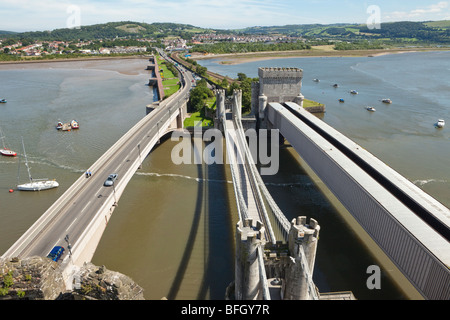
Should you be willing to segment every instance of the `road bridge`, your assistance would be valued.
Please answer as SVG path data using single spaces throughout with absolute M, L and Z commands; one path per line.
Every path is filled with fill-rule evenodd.
M 93 173 L 91 177 L 81 176 L 65 192 L 3 255 L 1 259 L 7 259 L 13 257 L 47 256 L 53 246 L 60 245 L 67 248 L 60 266 L 64 269 L 68 288 L 72 287 L 71 277 L 78 267 L 91 260 L 108 222 L 126 186 L 142 162 L 162 136 L 171 131 L 182 128 L 187 103 L 193 77 L 189 72 L 180 72 L 182 86 L 180 90 L 168 98 L 147 109 L 148 114 L 144 117 L 124 135 L 88 169 Z M 104 182 L 110 173 L 118 173 L 118 178 L 111 187 L 104 186 Z

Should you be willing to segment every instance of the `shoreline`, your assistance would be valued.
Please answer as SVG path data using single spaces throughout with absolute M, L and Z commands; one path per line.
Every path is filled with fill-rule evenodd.
M 197 60 L 201 60 L 218 59 L 219 64 L 233 65 L 251 62 L 276 59 L 291 58 L 305 58 L 314 57 L 318 58 L 333 57 L 375 57 L 393 54 L 398 54 L 418 52 L 445 51 L 450 51 L 450 48 L 407 48 L 385 49 L 363 50 L 344 50 L 342 51 L 316 48 L 308 50 L 284 51 L 258 52 L 224 54 L 192 55 L 190 59 Z
M 134 56 L 128 57 L 95 57 L 77 58 L 57 59 L 41 60 L 19 61 L 0 61 L 0 70 L 8 70 L 31 69 L 42 69 L 55 68 L 66 69 L 70 68 L 83 69 L 93 69 L 116 72 L 126 75 L 136 75 L 145 74 L 147 65 L 143 62 L 148 60 L 148 58 L 143 56 Z M 128 60 L 129 63 L 123 62 L 123 60 Z

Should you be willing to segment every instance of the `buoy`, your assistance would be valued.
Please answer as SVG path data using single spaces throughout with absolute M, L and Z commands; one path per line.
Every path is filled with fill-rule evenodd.
M 11 193 L 15 191 L 12 189 L 9 190 L 10 194 Z

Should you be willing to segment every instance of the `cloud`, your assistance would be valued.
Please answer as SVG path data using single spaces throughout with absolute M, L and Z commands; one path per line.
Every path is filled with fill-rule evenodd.
M 397 11 L 391 12 L 385 15 L 385 19 L 390 20 L 398 21 L 399 20 L 423 20 L 421 21 L 430 20 L 435 20 L 444 19 L 450 16 L 448 8 L 450 7 L 450 1 L 442 1 L 440 2 L 426 7 L 418 8 L 413 10 L 407 11 Z

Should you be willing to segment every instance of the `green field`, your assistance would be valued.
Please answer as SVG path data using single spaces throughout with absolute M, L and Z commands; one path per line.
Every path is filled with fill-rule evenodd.
M 202 123 L 202 127 L 208 127 L 213 125 L 213 120 L 211 119 L 205 118 L 201 111 L 193 113 L 192 113 L 190 117 L 185 119 L 184 122 L 184 126 L 185 128 L 190 127 L 194 127 L 196 124 L 196 122 L 200 122 Z

